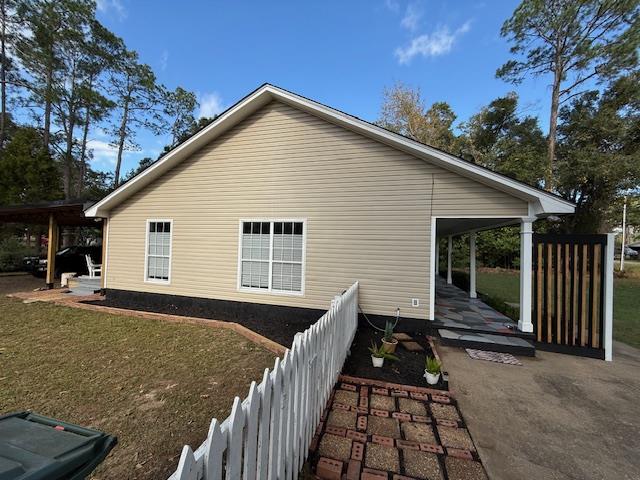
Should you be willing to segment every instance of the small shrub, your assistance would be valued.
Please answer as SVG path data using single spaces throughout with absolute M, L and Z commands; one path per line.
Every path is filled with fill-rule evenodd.
M 0 272 L 14 272 L 23 270 L 23 257 L 36 254 L 36 249 L 30 248 L 27 247 L 14 237 L 4 239 L 0 243 Z

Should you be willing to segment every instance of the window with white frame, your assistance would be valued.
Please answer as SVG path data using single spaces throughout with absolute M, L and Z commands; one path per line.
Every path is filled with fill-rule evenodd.
M 275 292 L 301 293 L 303 289 L 303 259 L 305 224 L 301 221 L 279 221 L 243 221 L 241 225 L 240 280 L 240 287 Z
M 168 220 L 149 220 L 147 223 L 147 236 L 146 267 L 145 278 L 149 281 L 164 282 L 169 283 L 169 278 L 171 255 L 171 245 L 172 221 Z

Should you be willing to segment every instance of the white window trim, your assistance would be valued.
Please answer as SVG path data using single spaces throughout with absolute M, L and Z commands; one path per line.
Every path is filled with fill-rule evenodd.
M 174 227 L 173 219 L 157 219 L 153 218 L 146 220 L 145 235 L 145 248 L 144 271 L 144 282 L 148 283 L 166 285 L 171 285 L 172 257 L 172 251 Z M 165 222 L 170 223 L 170 228 L 171 230 L 169 240 L 169 258 L 168 279 L 166 280 L 152 278 L 148 278 L 149 236 L 149 227 L 151 222 Z
M 241 292 L 288 296 L 305 296 L 306 262 L 307 218 L 244 218 L 239 220 L 238 231 L 238 249 L 237 256 L 238 260 L 237 267 L 237 290 Z M 303 224 L 302 247 L 302 257 L 301 288 L 300 292 L 283 290 L 272 289 L 273 246 L 273 239 L 274 231 L 273 222 L 297 222 Z M 243 222 L 267 222 L 271 223 L 270 232 L 269 269 L 269 287 L 265 289 L 253 287 L 246 287 L 242 286 L 242 244 Z

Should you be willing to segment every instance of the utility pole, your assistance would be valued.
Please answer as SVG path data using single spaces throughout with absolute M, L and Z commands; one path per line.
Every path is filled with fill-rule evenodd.
M 627 198 L 628 197 L 624 196 L 623 212 L 622 227 L 622 242 L 621 249 L 620 268 L 620 272 L 624 271 L 625 248 L 626 236 L 626 216 L 627 202 Z

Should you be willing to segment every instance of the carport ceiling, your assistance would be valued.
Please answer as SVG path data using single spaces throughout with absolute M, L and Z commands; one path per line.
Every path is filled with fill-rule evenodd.
M 96 219 L 85 217 L 83 210 L 95 202 L 63 201 L 56 201 L 51 202 L 27 205 L 7 206 L 0 206 L 0 223 L 17 223 L 37 225 L 48 225 L 50 215 L 53 215 L 56 221 L 59 226 L 84 226 L 99 227 L 101 222 Z
M 457 235 L 467 233 L 474 230 L 484 230 L 501 227 L 501 226 L 517 224 L 520 222 L 520 218 L 438 218 L 436 221 L 436 235 L 440 237 L 452 235 Z

